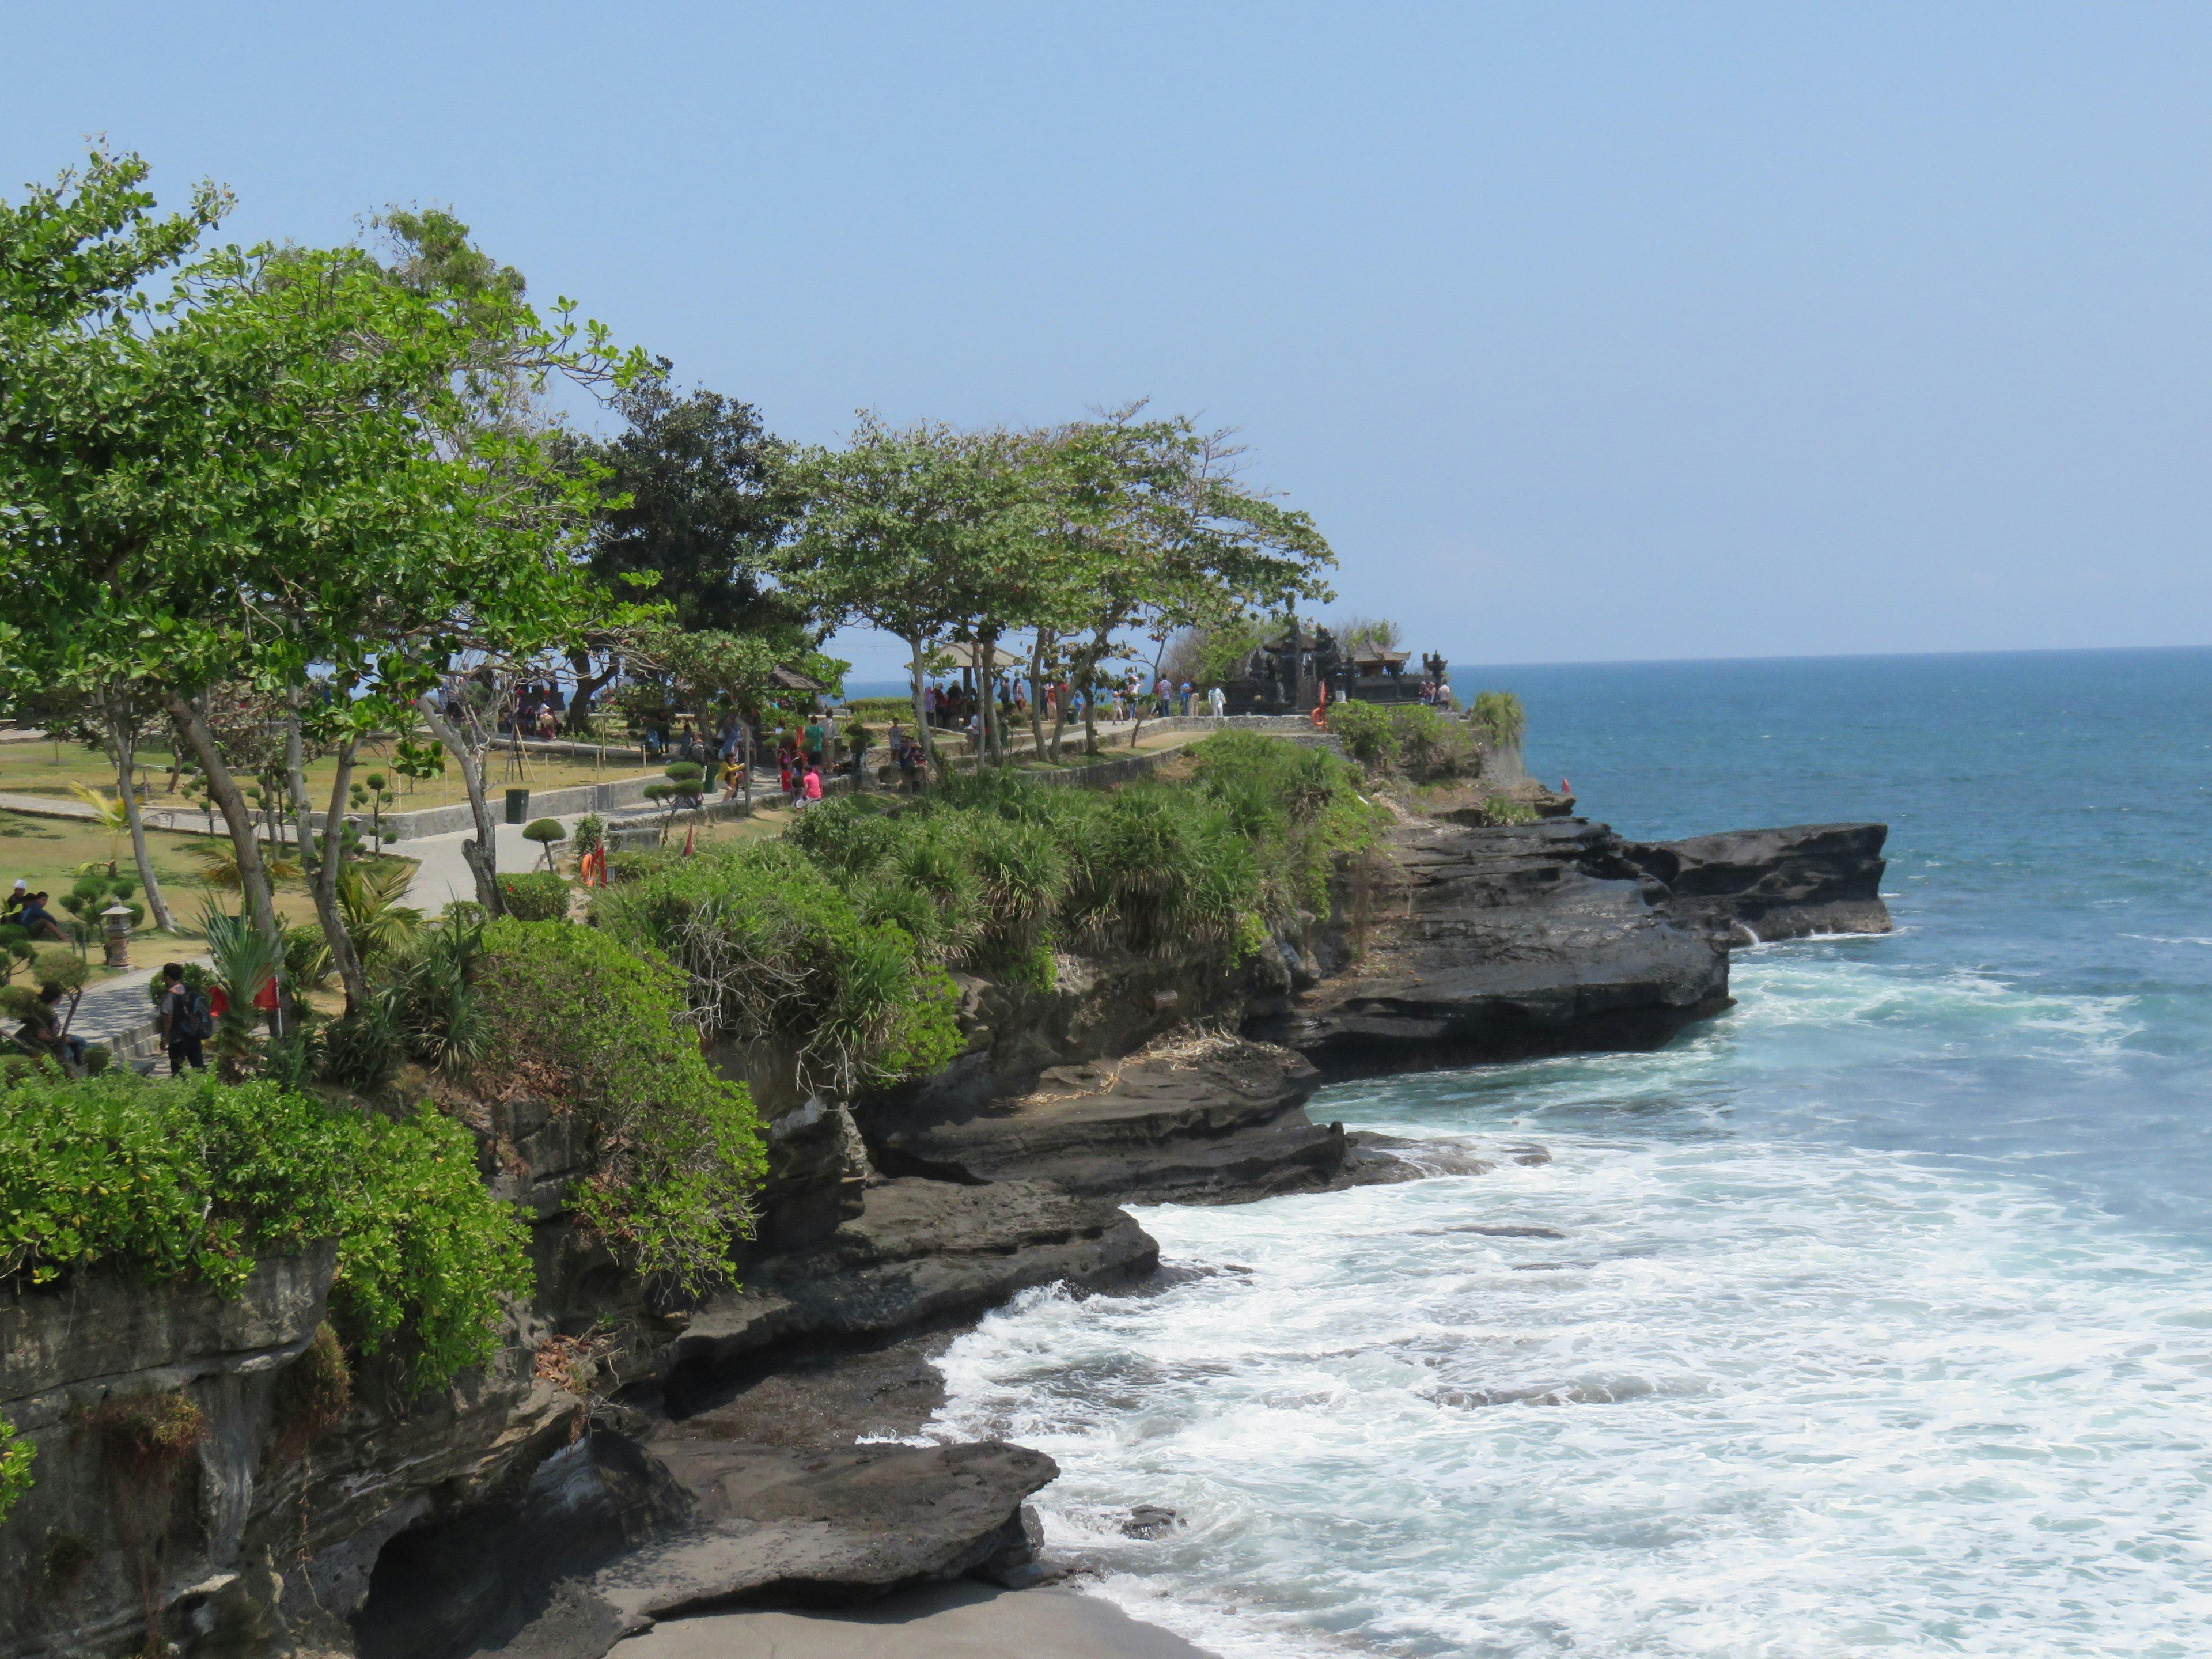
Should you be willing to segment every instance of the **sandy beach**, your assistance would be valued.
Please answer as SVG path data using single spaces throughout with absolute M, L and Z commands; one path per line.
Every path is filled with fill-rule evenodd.
M 901 1659 L 1212 1659 L 1206 1651 L 1158 1627 L 1136 1620 L 1102 1597 L 1052 1587 L 1012 1592 L 965 1582 L 896 1596 L 853 1609 L 745 1611 L 672 1620 L 616 1646 L 610 1659 L 878 1659 L 888 1654 Z

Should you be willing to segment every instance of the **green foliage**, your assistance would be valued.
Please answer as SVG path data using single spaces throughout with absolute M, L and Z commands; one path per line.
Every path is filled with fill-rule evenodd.
M 1472 757 L 1465 734 L 1460 726 L 1431 706 L 1416 703 L 1400 706 L 1390 710 L 1390 728 L 1399 759 L 1409 776 L 1419 781 L 1455 775 L 1471 762 Z
M 414 866 L 401 860 L 348 860 L 337 872 L 336 896 L 343 927 L 366 965 L 372 966 L 385 957 L 403 954 L 416 940 L 424 922 L 422 911 L 402 902 L 413 880 Z
M 1525 734 L 1525 712 L 1516 695 L 1503 691 L 1480 691 L 1472 704 L 1471 724 L 1485 746 L 1492 749 L 1511 748 L 1520 745 Z
M 592 1170 L 571 1196 L 580 1213 L 597 1232 L 623 1249 L 641 1269 L 690 1290 L 703 1288 L 730 1273 L 732 1243 L 750 1232 L 750 1200 L 765 1169 L 764 1150 L 748 1090 L 719 1077 L 706 1061 L 685 1006 L 684 978 L 655 952 L 641 951 L 595 928 L 538 928 L 504 919 L 487 927 L 479 986 L 500 1052 L 523 1083 L 540 1086 L 583 1121 L 592 1149 Z
M 0 1279 L 49 1284 L 66 1273 L 111 1264 L 151 1283 L 195 1281 L 234 1294 L 264 1254 L 295 1251 L 320 1238 L 338 1239 L 338 1266 L 331 1298 L 335 1320 L 360 1348 L 371 1352 L 405 1333 L 410 1389 L 437 1387 L 492 1352 L 503 1297 L 524 1294 L 531 1283 L 520 1218 L 492 1200 L 476 1172 L 474 1137 L 430 1110 L 400 1122 L 336 1109 L 264 1079 L 230 1085 L 203 1072 L 155 1082 L 116 1070 L 79 1083 L 18 1075 L 0 1091 Z
M 299 992 L 325 987 L 334 969 L 333 957 L 320 928 L 309 923 L 286 927 L 283 936 L 284 981 Z
M 764 850 L 755 854 L 767 892 L 826 878 L 863 924 L 895 929 L 911 941 L 916 963 L 960 963 L 1024 985 L 1051 985 L 1054 944 L 1162 954 L 1200 950 L 1241 956 L 1265 939 L 1268 923 L 1326 911 L 1332 858 L 1369 841 L 1383 811 L 1360 799 L 1350 767 L 1325 751 L 1251 734 L 1231 732 L 1192 748 L 1197 775 L 1189 784 L 1143 783 L 1110 793 L 1044 787 L 1000 769 L 951 780 L 929 800 L 896 807 L 877 798 L 849 797 L 811 812 L 785 836 L 784 851 L 801 854 L 812 869 L 794 873 Z M 797 930 L 787 937 L 750 940 L 743 957 L 756 967 L 748 984 L 786 972 L 809 939 Z M 751 1013 L 735 1024 L 761 1030 L 767 1022 Z M 674 908 L 660 922 L 664 931 L 681 926 Z
M 468 1129 L 425 1104 L 410 1119 L 349 1115 L 348 1183 L 339 1200 L 338 1252 L 331 1304 L 342 1333 L 363 1353 L 375 1353 L 401 1338 L 405 1392 L 418 1395 L 488 1359 L 495 1350 L 504 1301 L 528 1295 L 533 1279 L 526 1249 L 529 1229 L 516 1209 L 493 1200 L 477 1172 L 476 1140 Z
M 960 1047 L 957 1029 L 913 937 L 898 925 L 866 917 L 839 884 L 793 847 L 751 842 L 659 865 L 630 884 L 609 889 L 596 906 L 599 921 L 611 939 L 659 951 L 684 971 L 689 1003 L 699 1019 L 744 1042 L 781 1036 L 796 1049 L 802 1077 L 840 1090 L 926 1073 L 941 1067 Z
M 528 873 L 501 873 L 496 879 L 509 916 L 520 921 L 535 922 L 565 921 L 568 913 L 570 886 L 567 880 L 556 873 L 542 872 Z
M 0 1523 L 3 1523 L 14 1505 L 29 1488 L 33 1480 L 31 1470 L 36 1450 L 34 1443 L 19 1439 L 16 1428 L 3 1417 L 0 1417 Z
M 1534 823 L 1539 820 L 1540 815 L 1533 805 L 1501 793 L 1486 798 L 1480 809 L 1481 823 L 1489 827 L 1501 827 Z
M 352 1401 L 352 1372 L 336 1329 L 327 1322 L 319 1324 L 306 1348 L 278 1379 L 273 1424 L 276 1454 L 287 1462 L 296 1462 L 314 1441 L 340 1421 Z
M 605 820 L 596 812 L 580 817 L 570 836 L 572 844 L 580 856 L 600 850 L 605 842 L 606 830 Z
M 524 839 L 544 845 L 558 843 L 567 839 L 567 833 L 556 818 L 543 817 L 528 823 L 521 831 Z
M 1328 729 L 1340 738 L 1349 757 L 1372 770 L 1384 770 L 1396 761 L 1397 745 L 1388 710 L 1378 705 L 1358 702 L 1342 702 L 1330 704 L 1327 714 Z
M 325 1082 L 357 1094 L 372 1095 L 389 1085 L 406 1057 L 406 1035 L 400 1024 L 392 991 L 389 987 L 374 989 L 357 1007 L 320 1029 L 319 1074 Z
M 450 1074 L 462 1073 L 491 1051 L 491 1028 L 475 984 L 482 960 L 485 924 L 480 914 L 451 915 L 443 925 L 426 930 L 416 951 L 398 967 L 391 982 L 392 1006 L 410 1057 Z

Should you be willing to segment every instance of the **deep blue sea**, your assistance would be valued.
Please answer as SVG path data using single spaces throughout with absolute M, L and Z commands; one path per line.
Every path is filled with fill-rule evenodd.
M 1030 1296 L 954 1345 L 942 1432 L 1001 1432 L 1053 1453 L 1065 1473 L 1040 1498 L 1053 1543 L 1096 1566 L 1103 1592 L 1224 1655 L 1550 1656 L 2200 1655 L 2212 1652 L 2212 671 L 2209 650 L 1461 670 L 1461 690 L 1514 689 L 1528 706 L 1531 769 L 1571 782 L 1586 813 L 1642 838 L 1854 817 L 1888 822 L 1893 936 L 1767 945 L 1734 957 L 1735 1008 L 1653 1054 L 1562 1058 L 1331 1088 L 1313 1115 L 1488 1148 L 1540 1140 L 1551 1164 L 1222 1209 L 1158 1206 L 1139 1212 L 1170 1262 L 1197 1271 L 1148 1297 Z M 1141 1501 L 1173 1506 L 1188 1524 L 1152 1543 L 1123 1537 L 1116 1522 Z

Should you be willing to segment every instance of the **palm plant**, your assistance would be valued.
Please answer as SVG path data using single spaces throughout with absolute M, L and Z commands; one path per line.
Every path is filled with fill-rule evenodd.
M 198 880 L 204 888 L 234 893 L 240 886 L 234 848 L 227 839 L 194 844 L 188 847 L 186 852 L 199 866 Z M 303 872 L 299 858 L 276 846 L 264 845 L 262 853 L 264 866 L 272 884 L 297 880 Z
M 122 795 L 112 796 L 78 781 L 70 783 L 70 793 L 81 803 L 94 810 L 94 821 L 108 833 L 108 854 L 105 863 L 107 874 L 114 875 L 118 866 L 119 841 L 129 830 L 128 809 Z
M 412 1057 L 450 1074 L 464 1072 L 489 1052 L 491 1036 L 490 1023 L 478 1000 L 472 983 L 483 946 L 484 924 L 481 918 L 456 918 L 424 930 L 418 950 L 404 965 L 397 981 L 395 1003 L 398 1020 Z
M 414 872 L 404 862 L 374 864 L 350 861 L 342 866 L 337 878 L 336 896 L 347 930 L 365 963 L 404 952 L 414 942 L 424 924 L 422 910 L 402 904 Z
M 204 905 L 201 922 L 214 966 L 214 979 L 223 991 L 228 1005 L 217 1019 L 213 1042 L 218 1074 L 227 1082 L 239 1082 L 255 1069 L 257 1050 L 252 1022 L 254 1000 L 281 970 L 284 957 L 283 941 L 266 937 L 246 914 L 232 916 L 216 905 Z

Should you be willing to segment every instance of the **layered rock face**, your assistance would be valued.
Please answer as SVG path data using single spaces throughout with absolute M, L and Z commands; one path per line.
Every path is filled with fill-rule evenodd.
M 976 1571 L 1020 1583 L 1031 1552 L 1022 1502 L 1053 1475 L 1050 1460 L 1016 1447 L 859 1445 L 831 1401 L 921 1397 L 927 1338 L 1037 1285 L 1109 1293 L 1157 1267 L 1158 1248 L 1119 1200 L 1222 1201 L 1485 1168 L 1480 1159 L 1312 1123 L 1306 1106 L 1323 1079 L 1577 1049 L 1652 1046 L 1727 1004 L 1729 945 L 1818 931 L 1885 931 L 1881 824 L 1821 825 L 1639 844 L 1571 818 L 1510 828 L 1408 817 L 1339 875 L 1329 920 L 1292 927 L 1233 973 L 1206 961 L 1061 957 L 1049 990 L 960 979 L 966 1051 L 945 1073 L 895 1097 L 844 1103 L 801 1088 L 786 1055 L 725 1054 L 768 1121 L 769 1171 L 739 1288 L 690 1305 L 658 1294 L 574 1225 L 564 1206 L 586 1157 L 574 1120 L 537 1102 L 502 1103 L 479 1125 L 487 1180 L 532 1214 L 538 1290 L 491 1367 L 436 1398 L 404 1406 L 365 1374 L 347 1418 L 306 1449 L 285 1449 L 281 1385 L 322 1317 L 329 1255 L 265 1264 L 238 1302 L 105 1281 L 0 1302 L 0 1408 L 38 1443 L 37 1483 L 0 1534 L 0 1659 L 118 1654 L 141 1646 L 149 1616 L 190 1659 L 269 1659 L 301 1647 L 426 1659 L 490 1650 L 592 1659 L 626 1632 L 712 1600 L 865 1598 L 902 1584 Z M 123 1503 L 90 1416 L 102 1402 L 171 1391 L 198 1403 L 210 1426 L 160 1501 Z M 1491 1156 L 1540 1162 L 1541 1147 L 1505 1146 Z
M 1626 860 L 1668 890 L 1660 907 L 1679 924 L 1736 945 L 1822 933 L 1887 933 L 1893 925 L 1881 895 L 1887 825 L 1855 822 L 1731 832 L 1668 842 L 1622 844 Z
M 1686 1023 L 1728 1006 L 1726 951 L 1703 935 L 1676 926 L 1653 902 L 1666 895 L 1624 857 L 1622 842 L 1603 826 L 1571 819 L 1496 829 L 1412 818 L 1392 829 L 1382 856 L 1370 860 L 1338 907 L 1340 923 L 1326 948 L 1353 960 L 1255 1024 L 1255 1032 L 1297 1050 L 1327 1075 L 1384 1072 L 1565 1050 L 1656 1047 Z

